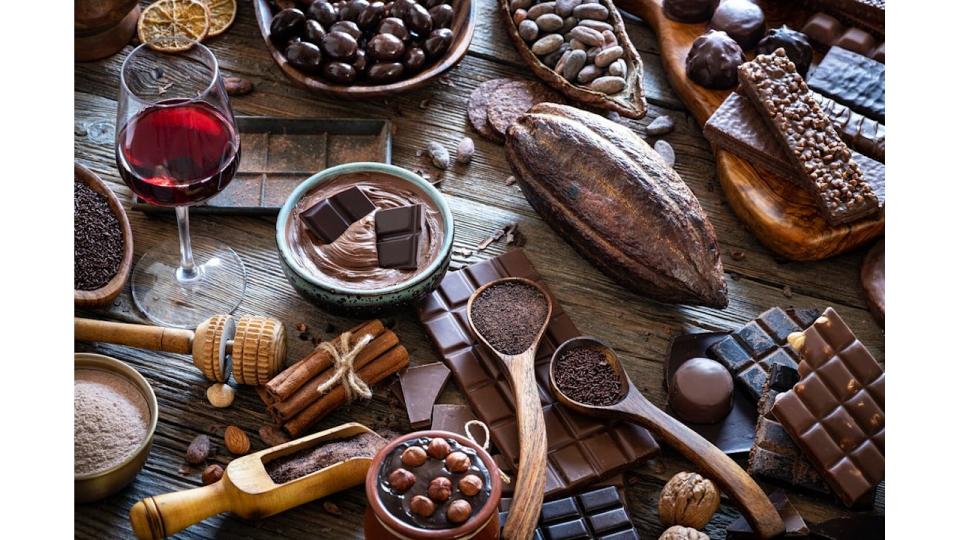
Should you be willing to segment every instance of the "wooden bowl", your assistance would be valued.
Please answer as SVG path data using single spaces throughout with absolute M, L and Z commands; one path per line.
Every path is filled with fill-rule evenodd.
M 80 164 L 75 164 L 75 178 L 80 180 L 90 187 L 95 191 L 105 197 L 112 211 L 119 221 L 123 236 L 124 244 L 122 259 L 117 274 L 104 286 L 95 290 L 75 290 L 75 307 L 87 308 L 104 306 L 109 304 L 116 298 L 123 288 L 128 278 L 132 266 L 133 252 L 133 240 L 131 227 L 126 213 L 119 200 L 108 186 L 94 173 Z
M 330 96 L 351 99 L 369 99 L 386 97 L 410 91 L 424 86 L 460 62 L 467 52 L 475 30 L 477 16 L 475 0 L 458 0 L 453 3 L 455 14 L 450 28 L 453 33 L 453 41 L 443 57 L 423 71 L 407 79 L 387 84 L 378 85 L 356 84 L 344 86 L 329 83 L 319 76 L 308 75 L 292 66 L 269 38 L 272 15 L 268 0 L 254 0 L 256 16 L 262 36 L 273 58 L 285 74 L 298 84 L 307 88 Z

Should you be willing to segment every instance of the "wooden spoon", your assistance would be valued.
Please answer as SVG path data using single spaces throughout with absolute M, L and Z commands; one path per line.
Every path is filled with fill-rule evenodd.
M 762 490 L 745 471 L 724 453 L 688 427 L 668 415 L 648 401 L 633 384 L 616 355 L 606 344 L 592 337 L 579 337 L 568 340 L 558 347 L 551 360 L 550 371 L 550 388 L 557 400 L 573 410 L 589 416 L 630 420 L 646 428 L 680 452 L 720 485 L 721 489 L 735 501 L 753 529 L 762 539 L 770 538 L 783 534 L 786 529 L 778 512 Z M 608 406 L 595 406 L 572 400 L 558 388 L 554 375 L 554 363 L 565 350 L 580 346 L 588 346 L 600 350 L 619 377 L 621 388 L 618 402 Z
M 372 430 L 358 423 L 349 423 L 230 461 L 219 482 L 193 489 L 148 497 L 136 503 L 130 510 L 130 521 L 138 539 L 159 539 L 172 535 L 185 528 L 217 514 L 229 511 L 245 519 L 261 519 L 305 503 L 363 483 L 373 456 L 351 458 L 279 485 L 273 482 L 264 465 L 281 457 L 333 440 L 349 438 Z
M 531 538 L 539 518 L 545 489 L 546 476 L 547 445 L 544 416 L 535 376 L 535 354 L 543 334 L 552 316 L 552 305 L 550 297 L 542 287 L 531 280 L 520 278 L 503 278 L 489 283 L 476 290 L 469 299 L 467 309 L 469 324 L 475 334 L 502 362 L 506 368 L 514 395 L 517 414 L 520 459 L 510 512 L 504 524 L 502 535 L 509 540 L 523 540 Z M 524 352 L 514 355 L 505 354 L 495 349 L 477 327 L 473 318 L 473 303 L 484 290 L 507 283 L 522 283 L 535 288 L 542 294 L 547 306 L 546 316 L 540 329 L 529 346 Z

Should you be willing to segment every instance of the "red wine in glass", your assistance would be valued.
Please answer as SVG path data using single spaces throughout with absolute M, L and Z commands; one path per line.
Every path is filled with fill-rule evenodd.
M 205 102 L 178 99 L 159 102 L 146 108 L 130 118 L 118 134 L 117 159 L 121 176 L 131 189 L 149 203 L 161 206 L 179 206 L 199 203 L 221 192 L 233 178 L 240 160 L 239 138 L 233 123 L 218 110 Z

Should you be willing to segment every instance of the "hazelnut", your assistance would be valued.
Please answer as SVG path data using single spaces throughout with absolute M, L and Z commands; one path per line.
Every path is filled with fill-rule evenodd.
M 411 446 L 405 450 L 401 455 L 401 461 L 405 466 L 412 467 L 417 467 L 423 464 L 427 458 L 427 453 L 422 447 L 416 446 Z
M 208 485 L 219 481 L 223 475 L 224 471 L 221 465 L 217 464 L 211 464 L 204 469 L 201 476 L 202 485 Z
M 401 468 L 397 468 L 390 473 L 388 477 L 388 482 L 391 488 L 398 492 L 403 493 L 410 489 L 416 483 L 416 478 L 410 471 Z
M 710 520 L 719 507 L 720 499 L 719 492 L 713 483 L 696 473 L 680 472 L 670 479 L 661 492 L 659 503 L 659 516 L 662 523 L 667 526 L 680 525 L 697 529 L 704 527 Z
M 427 453 L 432 457 L 436 459 L 444 459 L 451 451 L 449 443 L 442 438 L 437 437 L 431 440 L 426 449 Z
M 410 511 L 423 517 L 429 517 L 435 512 L 435 504 L 428 498 L 422 495 L 415 495 L 410 502 Z
M 665 530 L 659 538 L 659 540 L 709 540 L 709 536 L 702 532 L 692 528 L 676 525 Z
M 452 492 L 452 483 L 449 478 L 443 477 L 436 477 L 430 483 L 427 492 L 428 496 L 433 500 L 441 503 L 449 499 Z
M 446 468 L 453 473 L 461 473 L 467 471 L 471 464 L 471 460 L 465 453 L 457 451 L 458 452 L 453 452 L 447 455 L 445 462 Z
M 207 388 L 206 394 L 207 398 L 212 407 L 223 408 L 229 407 L 233 403 L 235 395 L 234 389 L 229 385 L 221 383 L 216 383 Z
M 460 499 L 454 501 L 448 506 L 447 513 L 447 519 L 453 523 L 461 523 L 469 519 L 472 509 L 472 508 L 469 502 L 465 500 Z
M 484 483 L 482 479 L 476 475 L 470 474 L 461 478 L 458 484 L 459 489 L 462 494 L 466 496 L 471 497 L 480 492 L 484 488 Z

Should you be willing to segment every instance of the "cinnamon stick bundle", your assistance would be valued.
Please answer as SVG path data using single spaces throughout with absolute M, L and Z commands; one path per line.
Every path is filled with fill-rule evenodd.
M 292 436 L 298 436 L 328 413 L 346 402 L 346 391 L 340 384 L 323 394 L 318 393 L 318 387 L 335 376 L 334 359 L 328 351 L 316 349 L 309 355 L 291 366 L 257 389 L 258 394 L 277 423 Z M 372 385 L 405 367 L 408 363 L 408 353 L 394 332 L 387 330 L 379 320 L 370 320 L 348 331 L 352 334 L 348 342 L 352 348 L 364 335 L 370 335 L 374 338 L 359 352 L 353 362 L 356 373 L 366 384 Z M 330 341 L 339 351 L 341 338 Z

